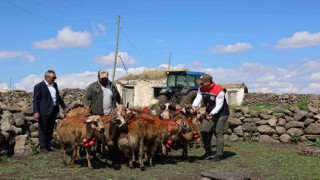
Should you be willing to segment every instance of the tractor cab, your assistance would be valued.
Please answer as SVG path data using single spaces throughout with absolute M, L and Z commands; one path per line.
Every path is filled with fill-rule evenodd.
M 180 105 L 190 104 L 192 103 L 197 94 L 197 90 L 199 87 L 199 83 L 198 85 L 196 81 L 205 73 L 200 72 L 188 71 L 168 71 L 166 72 L 167 76 L 167 82 L 166 87 L 165 87 L 160 91 L 159 100 L 159 104 L 163 104 L 169 102 L 176 104 L 182 104 Z

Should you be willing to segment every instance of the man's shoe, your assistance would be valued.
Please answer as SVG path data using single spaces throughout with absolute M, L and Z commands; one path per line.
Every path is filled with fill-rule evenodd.
M 48 150 L 45 148 L 39 148 L 39 153 L 43 153 L 44 154 L 48 153 Z
M 208 152 L 206 153 L 202 156 L 198 159 L 200 160 L 206 160 L 210 159 L 214 157 L 214 153 L 212 152 Z
M 224 159 L 222 155 L 215 155 L 214 157 L 210 159 L 210 162 L 218 162 L 223 160 Z
M 58 152 L 59 150 L 54 148 L 50 146 L 50 147 L 47 148 L 47 151 L 54 152 Z

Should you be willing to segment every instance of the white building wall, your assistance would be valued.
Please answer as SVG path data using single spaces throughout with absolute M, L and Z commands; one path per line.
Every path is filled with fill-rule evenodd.
M 130 86 L 134 87 L 134 101 L 133 106 L 138 107 L 143 107 L 150 106 L 156 103 L 158 103 L 158 98 L 157 100 L 154 96 L 154 87 L 161 87 L 166 83 L 166 79 L 160 79 L 156 80 L 121 80 L 117 81 L 117 87 L 121 96 L 122 96 L 123 86 Z M 227 88 L 226 99 L 229 105 L 239 106 L 242 104 L 245 93 L 245 89 L 243 88 Z M 235 102 L 235 104 L 230 104 L 228 96 L 229 96 L 228 92 L 232 92 L 232 91 L 236 92 L 235 98 L 237 99 L 231 101 Z
M 154 96 L 154 87 L 162 87 L 165 81 L 165 79 L 161 79 L 157 80 L 134 80 L 128 81 L 122 80 L 118 82 L 117 83 L 117 87 L 119 91 L 120 95 L 122 95 L 123 86 L 134 86 L 134 105 L 132 106 L 139 107 L 144 107 L 152 105 L 156 103 L 158 103 L 158 98 L 157 100 Z
M 240 106 L 242 104 L 245 93 L 245 89 L 243 88 L 227 88 L 226 99 L 228 104 L 233 105 Z M 233 104 L 230 102 L 229 101 L 229 92 L 233 92 L 231 91 L 236 92 L 236 95 L 235 104 Z

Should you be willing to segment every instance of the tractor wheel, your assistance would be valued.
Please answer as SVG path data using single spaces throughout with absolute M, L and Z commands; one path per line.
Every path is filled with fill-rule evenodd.
M 182 99 L 181 104 L 185 106 L 186 105 L 192 104 L 197 95 L 197 91 L 196 90 L 192 90 L 194 91 L 190 91 L 187 95 L 182 96 Z
M 162 105 L 169 102 L 168 97 L 165 95 L 159 95 L 158 100 L 159 98 L 158 104 L 161 105 Z

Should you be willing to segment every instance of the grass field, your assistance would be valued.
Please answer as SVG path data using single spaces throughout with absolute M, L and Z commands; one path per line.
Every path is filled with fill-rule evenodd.
M 260 111 L 260 110 L 265 109 L 271 110 L 277 106 L 275 105 L 271 105 L 259 104 L 260 103 L 250 106 L 242 106 L 244 107 L 248 107 L 250 111 L 251 110 Z M 300 110 L 307 110 L 307 109 L 309 102 L 300 102 L 302 103 L 294 104 L 299 107 Z M 292 106 L 290 105 L 280 105 L 278 106 L 282 108 L 283 109 L 288 109 Z M 232 109 L 236 106 L 233 106 L 229 105 L 229 108 Z
M 65 167 L 61 162 L 62 155 L 58 152 L 22 157 L 1 157 L 0 166 L 0 179 L 173 179 L 177 180 L 182 179 L 201 179 L 201 172 L 220 169 L 230 169 L 241 170 L 250 173 L 252 179 L 313 179 L 317 180 L 320 179 L 320 161 L 319 157 L 302 156 L 298 154 L 299 150 L 297 145 L 279 144 L 268 145 L 255 142 L 237 142 L 233 143 L 227 142 L 225 145 L 225 154 L 227 158 L 221 162 L 211 163 L 207 160 L 196 159 L 204 153 L 202 149 L 189 150 L 189 161 L 180 161 L 179 156 L 182 152 L 173 150 L 166 159 L 158 155 L 154 161 L 155 167 L 147 167 L 146 171 L 142 171 L 138 168 L 132 169 L 128 168 L 124 161 L 117 169 L 112 168 L 109 161 L 107 165 L 103 159 L 98 159 L 94 162 L 94 170 L 87 169 L 86 159 L 82 158 L 77 160 L 75 168 Z

